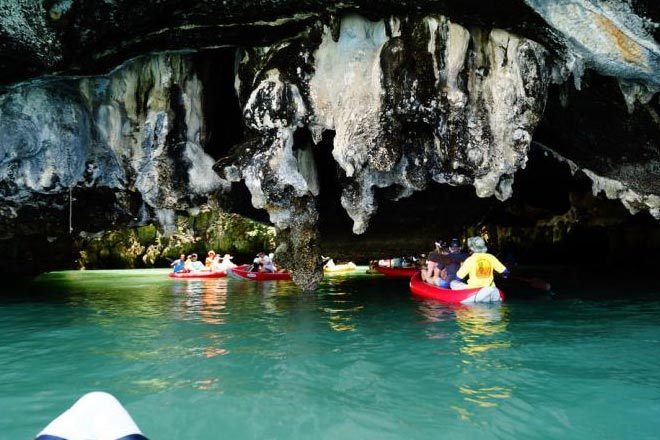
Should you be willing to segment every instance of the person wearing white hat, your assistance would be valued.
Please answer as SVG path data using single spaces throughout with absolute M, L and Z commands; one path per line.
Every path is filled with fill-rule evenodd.
M 222 257 L 218 255 L 216 256 L 212 266 L 212 271 L 226 271 L 231 268 L 237 267 L 238 266 L 231 261 L 234 257 L 229 254 L 224 254 Z
M 494 256 L 489 253 L 485 242 L 481 236 L 477 236 L 468 238 L 468 248 L 473 254 L 465 260 L 455 275 L 460 279 L 451 281 L 451 289 L 481 288 L 480 287 L 494 286 L 494 271 L 508 277 L 508 269 Z M 469 276 L 467 284 L 461 280 Z
M 211 267 L 216 258 L 216 254 L 213 250 L 209 250 L 208 252 L 208 256 L 205 261 L 205 267 L 210 270 Z

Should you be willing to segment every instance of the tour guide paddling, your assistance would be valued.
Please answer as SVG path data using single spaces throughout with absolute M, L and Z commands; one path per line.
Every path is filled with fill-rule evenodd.
M 494 286 L 493 269 L 507 278 L 509 274 L 508 269 L 494 256 L 487 252 L 487 247 L 483 239 L 479 236 L 468 238 L 468 248 L 474 253 L 465 260 L 459 269 L 456 274 L 459 279 L 452 281 L 450 285 L 452 289 L 461 289 L 476 288 Z M 469 276 L 467 285 L 463 280 L 468 274 Z

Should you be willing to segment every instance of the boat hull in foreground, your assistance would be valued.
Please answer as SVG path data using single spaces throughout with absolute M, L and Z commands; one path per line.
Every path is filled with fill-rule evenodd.
M 421 275 L 418 273 L 411 278 L 410 287 L 412 294 L 423 298 L 436 300 L 448 303 L 461 304 L 502 302 L 505 294 L 496 287 L 488 287 L 457 290 L 449 289 L 433 286 L 425 282 L 421 279 Z

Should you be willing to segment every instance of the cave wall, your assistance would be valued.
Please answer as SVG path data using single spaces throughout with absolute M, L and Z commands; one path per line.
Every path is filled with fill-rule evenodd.
M 161 54 L 135 60 L 107 76 L 76 79 L 54 79 L 17 87 L 0 97 L 0 197 L 4 201 L 0 207 L 0 234 L 6 247 L 29 259 L 45 245 L 61 239 L 70 244 L 71 233 L 92 232 L 123 225 L 144 224 L 157 218 L 164 231 L 172 231 L 176 212 L 196 209 L 210 194 L 227 189 L 229 184 L 212 171 L 214 159 L 204 152 L 204 120 L 202 112 L 202 86 L 188 57 L 172 54 Z
M 172 233 L 177 214 L 194 214 L 208 201 L 258 217 L 263 209 L 279 232 L 277 257 L 303 287 L 313 288 L 320 276 L 320 226 L 329 224 L 318 216 L 328 210 L 327 194 L 340 200 L 331 218 L 348 218 L 353 233 L 364 234 L 383 204 L 421 194 L 425 204 L 442 209 L 446 198 L 437 196 L 437 187 L 470 185 L 460 198 L 486 206 L 515 198 L 515 174 L 526 167 L 531 146 L 537 144 L 591 186 L 590 192 L 622 200 L 628 211 L 660 217 L 658 162 L 660 139 L 657 9 L 652 2 L 507 0 L 491 6 L 476 1 L 366 2 L 236 2 L 19 0 L 0 2 L 0 199 L 0 238 L 11 255 L 25 254 L 32 262 L 24 267 L 9 262 L 8 270 L 35 269 L 34 257 L 45 246 L 67 256 L 76 234 L 149 224 L 156 219 L 165 233 Z M 240 198 L 237 188 L 249 191 L 249 204 Z M 323 187 L 329 173 L 333 190 Z
M 0 142 L 3 147 L 0 172 L 3 184 L 2 197 L 9 202 L 2 207 L 9 213 L 28 202 L 34 194 L 57 194 L 73 186 L 105 188 L 134 191 L 140 194 L 145 203 L 152 208 L 184 209 L 191 205 L 186 202 L 196 195 L 206 194 L 221 187 L 223 182 L 211 171 L 212 159 L 205 154 L 202 146 L 203 118 L 201 111 L 202 86 L 185 57 L 164 54 L 133 61 L 107 77 L 47 81 L 43 84 L 29 84 L 12 90 L 0 98 Z

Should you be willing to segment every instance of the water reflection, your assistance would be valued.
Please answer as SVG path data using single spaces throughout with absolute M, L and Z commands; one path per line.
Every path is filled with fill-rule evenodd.
M 358 328 L 355 322 L 355 312 L 359 312 L 363 310 L 363 305 L 353 306 L 351 301 L 345 301 L 346 305 L 342 308 L 324 308 L 323 311 L 329 314 L 328 321 L 331 328 L 336 331 L 354 331 Z M 334 303 L 341 307 L 341 305 L 336 303 Z
M 508 308 L 504 305 L 496 304 L 457 305 L 445 304 L 433 301 L 420 301 L 417 310 L 424 319 L 421 323 L 426 324 L 425 331 L 429 339 L 452 339 L 459 352 L 456 388 L 462 402 L 452 406 L 462 420 L 477 421 L 477 411 L 489 408 L 496 408 L 504 400 L 511 398 L 513 389 L 508 382 L 501 383 L 502 376 L 494 373 L 499 370 L 505 373 L 508 367 L 504 361 L 507 349 L 511 347 L 508 331 Z
M 200 390 L 205 391 L 216 391 L 214 390 L 222 391 L 219 386 L 219 381 L 216 377 L 211 379 L 205 379 L 199 380 L 195 382 L 195 387 Z
M 223 355 L 226 355 L 230 353 L 228 349 L 220 347 L 220 345 L 225 343 L 220 333 L 208 333 L 204 335 L 210 341 L 211 345 L 205 346 L 204 349 L 204 355 L 206 358 L 210 358 Z
M 202 323 L 215 326 L 226 324 L 228 315 L 227 306 L 227 279 L 205 279 L 203 280 L 187 280 L 173 284 L 171 290 L 174 295 L 183 297 L 183 307 L 184 315 L 189 319 L 198 320 Z M 229 354 L 230 351 L 222 346 L 225 342 L 221 332 L 214 331 L 203 333 L 205 340 L 203 347 L 193 347 L 190 351 L 203 353 L 204 357 L 209 358 Z
M 213 286 L 206 286 L 202 293 L 202 308 L 200 312 L 201 321 L 208 324 L 217 325 L 226 323 L 226 311 L 227 293 L 226 284 L 220 284 Z
M 462 366 L 458 390 L 464 401 L 465 405 L 456 405 L 455 409 L 463 419 L 473 420 L 477 417 L 473 410 L 477 408 L 496 408 L 504 400 L 511 398 L 512 394 L 512 386 L 507 382 L 502 382 L 503 376 L 493 372 L 499 370 L 505 374 L 508 367 L 504 361 L 506 354 L 505 350 L 511 347 L 511 342 L 507 331 L 508 323 L 508 308 L 500 304 L 483 304 L 457 307 L 455 311 L 456 315 L 456 322 L 459 328 L 456 340 L 459 345 Z M 483 374 L 486 369 L 490 374 Z
M 495 386 L 490 386 L 484 385 L 480 386 L 468 385 L 466 384 L 459 387 L 460 393 L 464 396 L 464 400 L 483 408 L 496 407 L 499 400 L 511 398 L 511 387 Z
M 420 323 L 426 324 L 449 321 L 453 321 L 456 319 L 456 315 L 455 311 L 456 307 L 450 304 L 441 303 L 436 301 L 426 300 L 428 301 L 420 301 L 418 307 L 418 312 L 426 319 Z
M 156 378 L 152 379 L 136 380 L 131 381 L 133 392 L 151 394 L 176 389 L 183 389 L 191 387 L 203 391 L 217 391 L 222 392 L 220 385 L 220 380 L 217 378 L 201 379 L 163 378 Z
M 482 360 L 479 354 L 492 349 L 510 347 L 510 341 L 506 338 L 498 337 L 499 333 L 504 333 L 507 329 L 508 321 L 505 307 L 499 304 L 485 304 L 481 305 L 460 306 L 456 308 L 456 321 L 460 328 L 459 337 L 463 340 L 460 348 L 461 352 L 471 356 L 463 360 L 465 362 L 477 361 Z
M 204 280 L 186 280 L 182 282 L 174 284 L 171 289 L 172 293 L 184 297 L 184 308 L 185 314 L 194 319 L 199 318 L 203 323 L 214 325 L 225 324 L 227 314 L 227 280 L 221 279 L 206 279 Z
M 459 350 L 463 353 L 471 356 L 471 358 L 465 358 L 463 362 L 468 362 L 480 360 L 478 354 L 494 348 L 506 348 L 510 346 L 510 341 L 497 336 L 501 333 L 506 332 L 508 324 L 507 308 L 499 304 L 486 304 L 464 305 L 446 304 L 433 301 L 419 301 L 418 311 L 425 319 L 420 322 L 424 324 L 447 323 L 456 322 L 459 328 L 457 333 L 447 326 L 443 327 L 446 331 L 438 332 L 436 324 L 427 326 L 427 334 L 430 339 L 435 339 L 439 337 L 458 336 Z
M 452 330 L 447 326 L 442 323 L 450 323 L 456 321 L 456 315 L 455 306 L 430 300 L 419 300 L 417 310 L 424 318 L 420 323 L 425 325 L 424 330 L 428 339 L 443 339 L 452 337 Z
M 326 301 L 327 306 L 320 309 L 327 315 L 328 323 L 331 329 L 338 332 L 344 332 L 348 331 L 352 332 L 357 330 L 356 314 L 363 312 L 364 306 L 351 299 L 351 295 L 345 285 L 345 279 L 337 277 L 328 281 L 324 288 L 324 292 L 327 296 Z
M 292 289 L 278 289 L 278 285 L 283 284 L 276 281 L 271 281 L 269 282 L 262 282 L 256 283 L 255 289 L 262 299 L 261 303 L 264 309 L 264 312 L 270 315 L 281 315 L 286 312 L 289 308 L 288 302 L 281 299 L 286 298 L 292 293 Z

